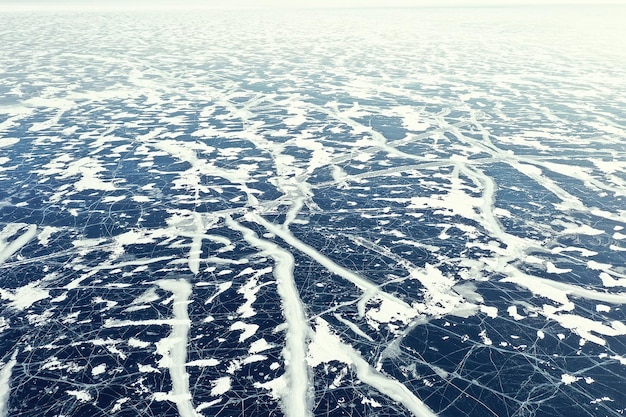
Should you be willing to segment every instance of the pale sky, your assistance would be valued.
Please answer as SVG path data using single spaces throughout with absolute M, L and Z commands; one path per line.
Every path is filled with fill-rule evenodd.
M 180 9 L 197 8 L 220 9 L 313 8 L 369 8 L 378 7 L 387 8 L 410 7 L 495 7 L 538 5 L 626 5 L 626 0 L 459 0 L 0 0 L 0 12 L 4 11 L 63 10 L 113 10 Z
M 437 6 L 478 6 L 482 5 L 489 6 L 497 6 L 535 4 L 622 4 L 626 4 L 626 0 L 608 0 L 604 1 L 600 0 L 528 0 L 290 0 L 233 0 L 224 3 L 245 3 L 252 4 L 259 3 L 278 6 L 300 6 L 305 4 L 314 6 L 337 7 L 387 7 L 391 6 L 398 7 Z
M 626 0 L 489 0 L 0 0 L 0 4 L 4 3 L 21 4 L 27 3 L 56 4 L 70 3 L 75 4 L 92 4 L 96 3 L 102 5 L 120 3 L 141 5 L 158 4 L 165 5 L 190 4 L 211 7 L 323 7 L 382 7 L 461 6 L 498 6 L 521 5 L 549 5 L 586 4 L 590 5 L 609 4 L 617 4 L 626 5 Z

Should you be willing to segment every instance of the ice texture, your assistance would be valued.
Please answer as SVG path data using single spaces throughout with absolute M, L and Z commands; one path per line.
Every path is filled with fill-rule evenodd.
M 0 11 L 0 416 L 288 416 L 546 417 L 622 416 L 626 409 L 626 87 L 625 8 L 616 6 L 537 8 L 178 11 L 174 10 Z

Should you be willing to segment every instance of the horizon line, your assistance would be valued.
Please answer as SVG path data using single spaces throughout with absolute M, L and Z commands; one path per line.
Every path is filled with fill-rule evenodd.
M 454 0 L 441 2 L 427 0 L 419 4 L 406 4 L 406 1 L 392 2 L 385 4 L 358 4 L 334 2 L 300 2 L 294 5 L 275 0 L 269 0 L 262 3 L 245 1 L 239 4 L 235 1 L 211 3 L 185 0 L 178 2 L 159 0 L 149 2 L 116 0 L 112 1 L 92 0 L 64 0 L 60 1 L 30 0 L 0 0 L 2 7 L 0 13 L 7 11 L 33 11 L 60 10 L 111 11 L 172 10 L 274 10 L 278 9 L 295 10 L 326 10 L 330 9 L 339 10 L 362 9 L 457 9 L 480 8 L 561 7 L 584 6 L 626 6 L 626 0 L 607 0 L 599 2 L 593 2 L 588 0 L 560 1 L 513 1 L 504 3 L 491 1 L 462 2 Z

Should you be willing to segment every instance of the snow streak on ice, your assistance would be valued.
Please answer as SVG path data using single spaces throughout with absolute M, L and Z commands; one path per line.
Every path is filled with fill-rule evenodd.
M 0 416 L 55 416 L 414 416 L 423 417 L 622 416 L 626 410 L 626 112 L 626 49 L 615 40 L 624 38 L 624 7 L 471 9 L 190 12 L 0 12 Z

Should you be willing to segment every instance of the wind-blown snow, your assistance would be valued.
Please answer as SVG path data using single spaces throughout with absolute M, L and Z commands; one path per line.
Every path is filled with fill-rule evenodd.
M 625 52 L 623 7 L 582 7 L 296 11 L 206 11 L 59 13 L 0 11 L 0 283 L 0 415 L 53 415 L 266 416 L 505 416 L 620 415 L 626 409 L 625 366 L 626 243 Z
M 15 350 L 12 355 L 10 360 L 1 367 L 0 372 L 0 416 L 4 417 L 8 415 L 9 411 L 8 403 L 10 394 L 11 380 L 11 375 L 13 369 L 17 363 L 16 357 L 19 351 Z

